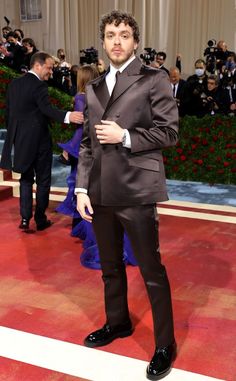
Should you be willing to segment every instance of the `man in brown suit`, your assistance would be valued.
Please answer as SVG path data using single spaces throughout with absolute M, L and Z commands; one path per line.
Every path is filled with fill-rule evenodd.
M 167 75 L 163 70 L 155 69 L 143 65 L 135 55 L 139 40 L 139 31 L 137 23 L 131 15 L 115 10 L 102 18 L 100 29 L 103 46 L 110 61 L 110 70 L 87 86 L 87 101 L 85 112 L 84 132 L 80 148 L 77 183 L 76 187 L 78 211 L 85 220 L 92 222 L 99 249 L 105 292 L 106 325 L 86 337 L 85 346 L 96 347 L 108 344 L 117 338 L 132 335 L 133 329 L 129 314 L 127 299 L 127 280 L 125 266 L 123 262 L 123 235 L 125 230 L 129 238 L 146 286 L 152 309 L 156 346 L 154 355 L 147 369 L 147 379 L 158 380 L 164 377 L 170 370 L 176 349 L 174 335 L 171 299 L 169 284 L 165 269 L 161 263 L 158 238 L 158 219 L 155 202 L 167 200 L 164 168 L 161 149 L 175 145 L 177 141 L 178 121 L 178 113 Z

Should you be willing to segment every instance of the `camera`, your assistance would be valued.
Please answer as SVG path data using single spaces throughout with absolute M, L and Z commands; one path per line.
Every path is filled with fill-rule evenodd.
M 65 77 L 69 77 L 70 75 L 70 71 L 69 67 L 62 66 L 64 67 L 57 67 L 53 69 L 53 72 L 54 76 L 61 77 L 59 78 Z
M 93 47 L 81 50 L 80 51 L 81 55 L 80 56 L 80 65 L 91 64 L 97 64 L 98 62 L 98 51 Z
M 217 58 L 219 50 L 216 46 L 216 40 L 212 39 L 207 42 L 207 47 L 204 51 L 204 56 L 206 56 L 206 67 L 207 71 L 213 74 L 215 71 L 215 70 L 219 68 L 217 64 Z
M 146 48 L 144 48 L 144 53 L 140 54 L 140 58 L 144 60 L 146 65 L 148 65 L 155 60 L 155 57 L 157 53 L 155 49 L 148 47 Z

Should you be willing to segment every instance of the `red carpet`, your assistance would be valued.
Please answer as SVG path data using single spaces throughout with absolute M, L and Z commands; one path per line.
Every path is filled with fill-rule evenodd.
M 19 230 L 18 199 L 12 198 L 1 202 L 0 245 L 0 325 L 78 344 L 82 344 L 86 334 L 104 323 L 103 304 L 103 290 L 100 271 L 86 269 L 80 265 L 81 242 L 77 239 L 70 237 L 70 219 L 54 213 L 55 203 L 50 204 L 50 218 L 56 223 L 49 229 L 42 232 L 32 232 L 28 234 Z M 169 216 L 160 214 L 161 226 L 160 234 L 163 261 L 167 268 L 172 288 L 178 356 L 173 367 L 231 381 L 236 380 L 236 350 L 235 346 L 236 328 L 236 224 L 227 223 L 180 217 Z M 152 334 L 151 315 L 147 298 L 138 269 L 133 267 L 128 267 L 129 289 L 129 303 L 135 328 L 134 334 L 124 340 L 117 340 L 102 350 L 148 361 L 152 354 L 154 344 Z M 79 378 L 64 375 L 6 359 L 0 358 L 1 375 L 0 380 L 15 381 L 72 381 Z

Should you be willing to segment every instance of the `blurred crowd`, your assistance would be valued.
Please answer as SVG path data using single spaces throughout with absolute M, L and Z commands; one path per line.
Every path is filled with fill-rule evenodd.
M 140 56 L 144 64 L 166 71 L 169 77 L 174 97 L 178 106 L 180 116 L 191 115 L 202 117 L 207 114 L 211 115 L 220 114 L 235 116 L 236 112 L 236 56 L 234 52 L 228 50 L 226 42 L 222 40 L 219 41 L 209 40 L 207 46 L 203 53 L 204 59 L 198 58 L 194 64 L 194 73 L 185 79 L 181 78 L 181 54 L 177 54 L 175 65 L 168 69 L 165 67 L 166 53 L 161 51 L 157 52 L 151 48 L 146 48 Z M 97 49 L 91 47 L 80 52 L 80 62 L 76 64 L 67 63 L 65 51 L 63 48 L 58 49 L 54 58 L 54 68 L 52 77 L 49 84 L 58 88 L 70 95 L 75 96 L 78 91 L 77 80 L 77 72 L 80 66 L 87 65 L 91 65 L 95 66 L 101 76 L 106 70 L 104 61 L 98 57 Z M 33 38 L 25 38 L 22 30 L 18 29 L 12 30 L 9 25 L 2 28 L 2 37 L 0 40 L 0 63 L 4 64 L 21 73 L 27 72 L 30 68 L 30 60 L 32 55 L 38 51 Z

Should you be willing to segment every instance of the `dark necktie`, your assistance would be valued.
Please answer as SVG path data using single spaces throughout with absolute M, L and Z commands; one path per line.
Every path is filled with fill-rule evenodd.
M 173 97 L 175 97 L 175 95 L 176 85 L 174 83 L 173 88 Z

